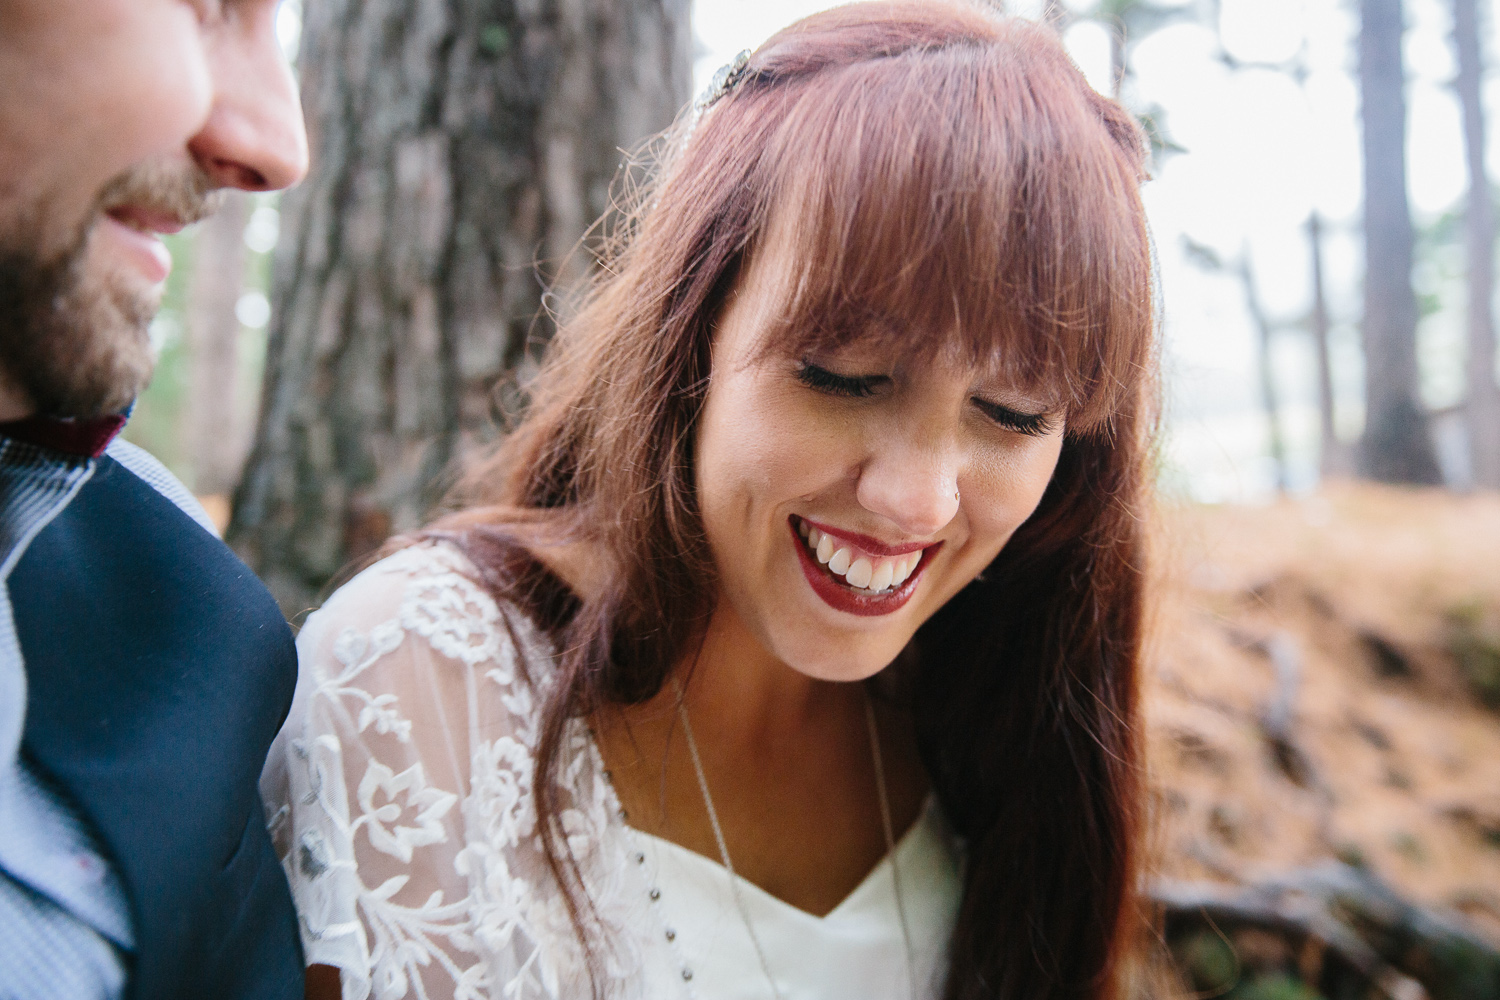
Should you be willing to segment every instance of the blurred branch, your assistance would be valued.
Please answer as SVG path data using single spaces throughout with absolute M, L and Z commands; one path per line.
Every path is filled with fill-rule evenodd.
M 1311 267 L 1311 304 L 1309 323 L 1316 358 L 1320 438 L 1320 473 L 1324 479 L 1352 472 L 1352 459 L 1336 434 L 1332 377 L 1332 365 L 1329 340 L 1330 324 L 1323 267 L 1323 223 L 1320 214 L 1315 210 L 1310 213 L 1305 226 Z
M 1261 402 L 1267 421 L 1268 447 L 1274 467 L 1277 492 L 1284 493 L 1288 486 L 1287 462 L 1271 348 L 1274 328 L 1264 309 L 1250 260 L 1249 246 L 1243 247 L 1236 259 L 1225 261 L 1215 250 L 1184 235 L 1182 239 L 1183 250 L 1189 262 L 1208 272 L 1229 273 L 1238 279 L 1242 287 L 1248 313 L 1256 332 Z
M 1467 928 L 1459 917 L 1421 907 L 1399 895 L 1371 872 L 1334 861 L 1265 878 L 1243 887 L 1162 879 L 1149 888 L 1148 897 L 1161 908 L 1170 933 L 1184 923 L 1208 923 L 1221 932 L 1249 926 L 1322 947 L 1310 949 L 1320 957 L 1311 977 L 1325 995 L 1341 995 L 1344 991 L 1328 988 L 1334 980 L 1375 989 L 1391 1000 L 1476 1000 L 1500 996 L 1500 952 Z

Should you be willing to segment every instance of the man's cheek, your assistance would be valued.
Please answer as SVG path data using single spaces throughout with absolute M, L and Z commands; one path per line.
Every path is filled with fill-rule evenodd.
M 145 160 L 184 152 L 190 139 L 201 130 L 211 112 L 214 86 L 206 63 L 205 42 L 196 18 L 188 4 L 179 3 L 153 4 L 158 9 L 155 17 L 134 19 L 127 30 L 129 42 L 112 44 L 107 62 L 96 70 L 96 79 L 109 82 L 101 90 L 94 120 L 117 123 L 108 136 L 116 145 L 110 177 Z

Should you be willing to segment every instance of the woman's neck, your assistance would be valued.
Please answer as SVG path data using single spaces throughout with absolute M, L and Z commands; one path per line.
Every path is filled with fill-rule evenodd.
M 712 722 L 716 739 L 747 746 L 784 745 L 787 734 L 805 732 L 807 727 L 824 722 L 830 710 L 836 711 L 859 693 L 850 686 L 815 679 L 781 662 L 750 632 L 726 602 L 715 611 L 700 645 L 681 660 L 664 692 L 674 703 L 680 689 L 690 715 Z
M 678 666 L 660 692 L 647 703 L 603 709 L 594 717 L 596 738 L 630 825 L 720 861 L 704 800 L 712 797 L 736 871 L 772 894 L 812 914 L 826 914 L 864 878 L 886 850 L 861 685 L 816 680 L 777 660 L 730 614 L 716 614 L 701 642 Z M 879 728 L 894 823 L 898 836 L 916 819 L 927 788 L 908 719 L 881 707 Z M 697 779 L 677 706 L 681 696 L 703 765 L 705 790 Z

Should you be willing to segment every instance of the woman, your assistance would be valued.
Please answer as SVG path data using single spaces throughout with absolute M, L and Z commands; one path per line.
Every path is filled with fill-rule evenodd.
M 303 924 L 311 994 L 357 997 L 1110 997 L 1119 994 L 1132 934 L 1139 794 L 1136 680 L 1141 608 L 1141 513 L 1153 361 L 1149 242 L 1138 195 L 1143 143 L 1128 114 L 1091 91 L 1048 30 L 943 2 L 842 7 L 793 24 L 728 73 L 699 107 L 581 311 L 556 336 L 524 423 L 464 483 L 461 509 L 346 584 L 302 631 L 303 687 L 266 787 Z

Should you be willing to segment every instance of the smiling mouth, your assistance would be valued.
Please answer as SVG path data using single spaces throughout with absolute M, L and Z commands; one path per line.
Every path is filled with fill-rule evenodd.
M 874 547 L 885 548 L 872 540 L 866 546 L 793 515 L 790 524 L 804 575 L 817 595 L 835 609 L 859 615 L 883 615 L 897 610 L 911 598 L 925 567 L 943 543 L 871 552 Z
M 905 554 L 884 557 L 865 554 L 859 548 L 815 527 L 799 518 L 798 531 L 807 547 L 834 578 L 857 592 L 870 596 L 892 591 L 906 581 L 916 569 L 924 550 L 919 549 Z

